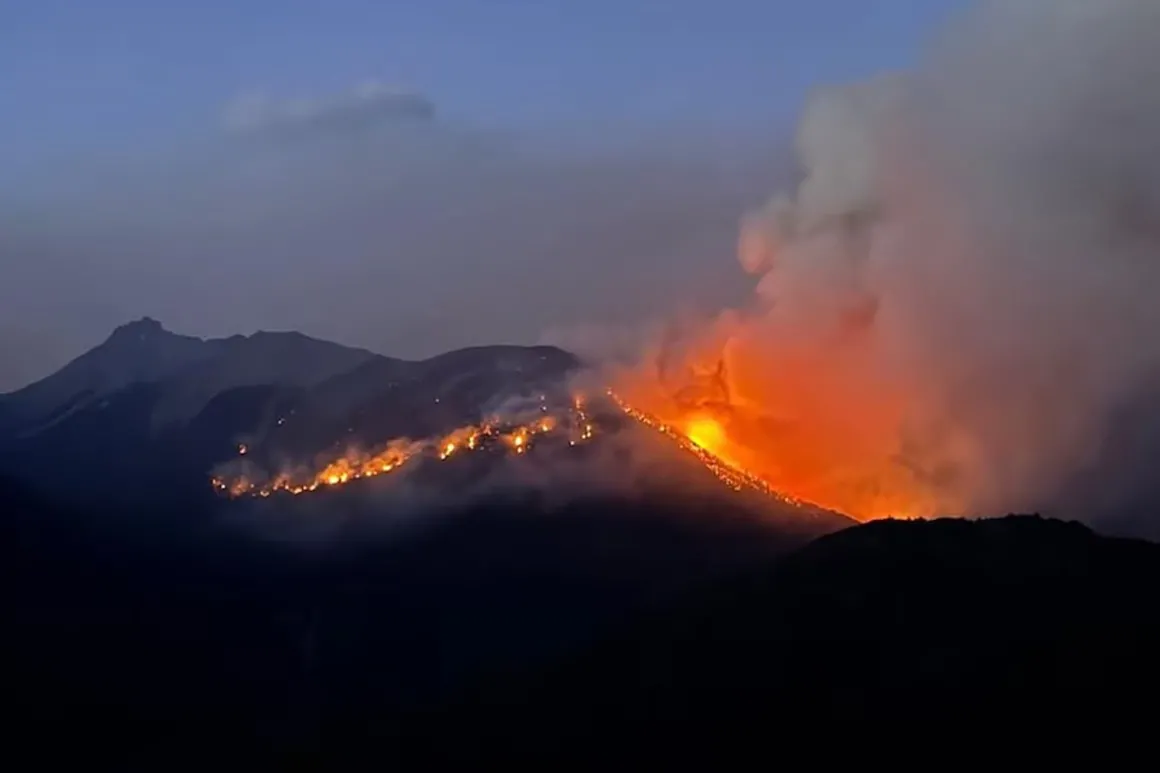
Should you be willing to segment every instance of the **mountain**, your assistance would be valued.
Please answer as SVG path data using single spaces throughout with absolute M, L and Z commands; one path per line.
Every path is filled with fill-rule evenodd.
M 311 339 L 298 333 L 267 333 L 208 340 L 172 333 L 157 321 L 147 317 L 118 327 L 104 342 L 46 378 L 13 393 L 0 396 L 3 420 L 0 431 L 28 435 L 47 429 L 69 416 L 133 385 L 169 383 L 165 402 L 159 406 L 153 422 L 161 424 L 190 419 L 215 395 L 227 389 L 257 385 L 311 386 L 376 357 L 369 352 Z
M 256 753 L 302 767 L 348 759 L 421 763 L 650 761 L 657 764 L 799 752 L 825 756 L 815 734 L 825 727 L 845 738 L 872 728 L 894 739 L 899 725 L 987 723 L 999 732 L 1045 722 L 1126 721 L 1160 687 L 1160 616 L 1153 601 L 1160 582 L 1160 545 L 1101 537 L 1079 525 L 1025 517 L 980 521 L 882 522 L 845 530 L 796 549 L 756 523 L 699 508 L 647 510 L 591 500 L 552 514 L 498 501 L 387 543 L 367 540 L 311 557 L 237 539 L 190 540 L 187 535 L 129 539 L 76 530 L 77 517 L 0 487 L 0 502 L 24 501 L 26 518 L 0 520 L 0 592 L 8 634 L 0 639 L 0 676 L 13 711 L 9 729 L 13 742 L 61 732 L 90 758 L 110 749 L 141 754 L 179 748 Z
M 300 766 L 352 757 L 393 762 L 646 762 L 658 767 L 710 756 L 824 751 L 811 738 L 889 724 L 891 733 L 920 717 L 949 722 L 1105 719 L 1145 703 L 1160 685 L 1159 545 L 1102 537 L 1080 525 L 1024 516 L 984 521 L 881 522 L 859 527 L 843 516 L 720 485 L 711 470 L 661 434 L 615 411 L 593 443 L 498 457 L 517 486 L 486 488 L 494 461 L 486 452 L 419 464 L 409 477 L 441 493 L 441 507 L 423 503 L 407 516 L 375 488 L 391 479 L 366 479 L 316 495 L 218 500 L 207 485 L 208 468 L 247 445 L 247 456 L 304 455 L 401 436 L 438 434 L 503 406 L 566 400 L 576 357 L 552 347 L 478 347 L 415 362 L 388 358 L 284 332 L 205 341 L 173 334 L 148 319 L 119 329 L 104 343 L 46 380 L 0 399 L 0 602 L 7 634 L 0 638 L 0 676 L 13 716 L 12 738 L 66 737 L 68 753 L 229 748 Z M 332 530 L 322 539 L 291 540 L 301 524 Z
M 417 714 L 412 723 L 385 722 L 370 733 L 361 728 L 333 739 L 346 749 L 357 738 L 365 747 L 423 754 L 427 762 L 521 761 L 595 763 L 611 758 L 662 766 L 698 759 L 751 759 L 802 753 L 816 758 L 827 753 L 815 740 L 820 732 L 894 731 L 928 722 L 959 727 L 978 725 L 1018 732 L 1035 723 L 1126 726 L 1160 686 L 1160 614 L 1153 600 L 1160 587 L 1160 544 L 1099 536 L 1082 525 L 1028 516 L 978 521 L 878 522 L 825 536 L 782 560 L 699 589 L 679 603 L 627 623 L 618 634 L 549 666 L 497 673 L 439 708 Z
M 105 342 L 77 358 L 55 373 L 20 390 L 0 397 L 0 429 L 10 432 L 34 432 L 37 428 L 62 419 L 70 412 L 82 408 L 90 402 L 135 383 L 150 383 L 166 378 L 199 361 L 212 356 L 213 345 L 200 339 L 168 333 L 156 320 L 144 318 L 117 328 Z
M 207 492 L 210 467 L 235 455 L 241 441 L 308 458 L 328 448 L 356 443 L 376 444 L 398 436 L 422 437 L 479 419 L 483 410 L 512 396 L 529 395 L 560 383 L 579 364 L 574 356 L 552 347 L 481 347 L 451 352 L 422 361 L 404 361 L 313 339 L 298 333 L 267 333 L 208 340 L 173 334 L 149 318 L 118 327 L 106 341 L 43 380 L 0 398 L 0 470 L 81 503 L 100 497 L 117 501 L 195 503 Z
M 281 523 L 323 507 L 345 514 L 325 522 L 382 521 L 383 492 L 404 495 L 407 511 L 465 507 L 469 498 L 494 496 L 494 486 L 523 488 L 558 502 L 599 490 L 625 504 L 653 507 L 656 496 L 679 494 L 707 506 L 758 513 L 788 536 L 807 538 L 851 525 L 852 521 L 836 513 L 782 505 L 760 492 L 730 490 L 699 462 L 659 434 L 627 419 L 619 409 L 594 398 L 589 408 L 601 431 L 596 441 L 573 449 L 564 433 L 537 441 L 535 451 L 515 458 L 498 439 L 493 453 L 460 454 L 445 464 L 417 457 L 395 490 L 396 477 L 360 481 L 292 502 L 282 495 L 271 501 L 224 502 L 210 485 L 210 476 L 225 464 L 247 474 L 278 471 L 341 457 L 353 448 L 375 449 L 394 439 L 439 437 L 489 416 L 572 412 L 571 377 L 581 365 L 574 355 L 554 347 L 486 346 L 460 349 L 416 362 L 391 358 L 312 339 L 297 333 L 262 333 L 206 341 L 171 333 L 151 319 L 118 328 L 104 343 L 46 379 L 0 399 L 6 429 L 0 430 L 0 474 L 21 480 L 68 506 L 178 519 L 205 521 L 211 515 Z
M 355 538 L 322 550 L 297 551 L 226 529 L 206 530 L 156 517 L 151 532 L 111 511 L 65 509 L 0 480 L 0 598 L 7 634 L 0 638 L 0 676 L 8 703 L 21 708 L 9 732 L 29 738 L 60 731 L 91 755 L 108 746 L 144 752 L 159 744 L 270 753 L 322 741 L 337 727 L 360 727 L 442 702 L 485 673 L 551 662 L 661 602 L 744 567 L 759 566 L 803 543 L 719 503 L 587 497 L 547 510 L 525 499 L 493 498 L 381 539 Z
M 9 636 L 0 637 L 0 679 L 30 735 L 56 728 L 91 728 L 102 743 L 140 747 L 141 739 L 237 744 L 248 749 L 290 749 L 305 739 L 325 740 L 336 727 L 408 715 L 419 707 L 438 705 L 484 674 L 550 662 L 662 602 L 745 567 L 767 563 L 815 536 L 851 525 L 839 514 L 773 510 L 726 487 L 689 454 L 615 411 L 608 435 L 573 449 L 562 436 L 557 458 L 547 437 L 530 453 L 485 452 L 420 463 L 403 479 L 438 495 L 438 506 L 412 495 L 408 513 L 374 489 L 390 479 L 363 480 L 315 495 L 223 500 L 207 485 L 210 468 L 246 448 L 245 461 L 281 455 L 304 458 L 352 444 L 375 445 L 393 437 L 438 435 L 500 409 L 572 405 L 568 378 L 580 365 L 572 354 L 550 347 L 479 346 L 412 362 L 351 350 L 291 333 L 199 341 L 146 321 L 119 328 L 106 342 L 49 378 L 2 399 L 6 427 L 1 439 L 0 481 L 0 602 Z M 618 471 L 642 475 L 606 490 L 598 476 Z M 651 444 L 650 465 L 637 465 L 627 450 Z M 524 485 L 488 488 L 497 468 Z

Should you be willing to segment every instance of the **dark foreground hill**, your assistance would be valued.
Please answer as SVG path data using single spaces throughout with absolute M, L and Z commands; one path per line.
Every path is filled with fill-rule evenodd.
M 545 764 L 646 762 L 663 767 L 685 764 L 701 753 L 715 759 L 740 754 L 763 760 L 801 754 L 817 759 L 828 751 L 816 745 L 819 737 L 874 728 L 890 733 L 909 726 L 1024 728 L 1052 723 L 1091 726 L 1130 721 L 1153 700 L 1160 682 L 1160 611 L 1154 602 L 1160 587 L 1160 545 L 1098 536 L 1079 524 L 1012 516 L 991 521 L 881 522 L 823 537 L 779 564 L 737 576 L 664 612 L 628 625 L 619 635 L 553 667 L 483 684 L 403 730 L 383 724 L 378 730 L 415 753 L 459 760 L 531 758 Z
M 931 719 L 999 722 L 1102 719 L 1147 703 L 1158 684 L 1160 545 L 1100 537 L 1081 526 L 1027 517 L 978 522 L 881 523 L 847 529 L 788 554 L 799 542 L 700 503 L 583 501 L 545 513 L 527 501 L 496 501 L 384 542 L 363 542 L 307 556 L 220 535 L 116 531 L 109 520 L 55 510 L 20 488 L 4 485 L 0 572 L 5 635 L 0 640 L 0 675 L 10 737 L 93 760 L 112 750 L 171 762 L 174 751 L 260 755 L 299 765 L 361 759 L 423 766 L 533 758 L 547 763 L 648 761 L 661 767 L 687 761 L 692 752 L 769 754 L 811 751 L 817 728 L 888 728 Z
M 76 512 L 50 504 L 16 484 L 0 483 L 0 601 L 4 633 L 0 640 L 0 701 L 15 720 L 8 733 L 25 738 L 51 738 L 88 756 L 111 749 L 200 748 L 294 753 L 319 747 L 340 731 L 365 739 L 364 731 L 442 703 L 486 675 L 531 669 L 578 651 L 642 613 L 723 576 L 773 560 L 808 539 L 752 520 L 745 508 L 720 500 L 588 497 L 548 506 L 527 496 L 497 497 L 374 534 L 305 547 L 256 541 L 242 532 L 158 516 L 144 521 L 112 512 Z

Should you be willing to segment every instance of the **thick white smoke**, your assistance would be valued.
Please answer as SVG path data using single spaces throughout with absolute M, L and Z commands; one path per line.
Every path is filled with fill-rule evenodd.
M 723 323 L 733 400 L 798 430 L 810 471 L 827 469 L 833 485 L 885 490 L 904 478 L 930 492 L 936 508 L 961 512 L 992 512 L 1048 505 L 1070 478 L 1098 458 L 1110 416 L 1160 365 L 1160 138 L 1160 4 L 1152 0 L 1023 0 L 984 3 L 957 22 L 914 72 L 821 91 L 807 105 L 796 141 L 804 178 L 794 195 L 776 197 L 744 222 L 739 253 L 744 269 L 759 276 L 757 310 Z M 792 437 L 767 439 L 791 447 Z

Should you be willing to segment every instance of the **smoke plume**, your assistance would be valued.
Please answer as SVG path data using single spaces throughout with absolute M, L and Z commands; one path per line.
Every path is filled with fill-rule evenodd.
M 1101 459 L 1112 414 L 1141 389 L 1160 361 L 1160 306 L 1154 298 L 1160 268 L 1160 99 L 1160 6 L 1150 0 L 1024 0 L 982 3 L 946 31 L 915 71 L 818 91 L 805 108 L 795 142 L 803 176 L 795 192 L 777 196 L 744 220 L 738 251 L 743 268 L 758 278 L 753 305 L 718 319 L 710 334 L 670 342 L 648 385 L 635 373 L 635 390 L 682 412 L 691 406 L 674 394 L 701 385 L 694 409 L 711 407 L 705 372 L 716 368 L 733 454 L 794 492 L 863 517 L 897 514 L 984 513 L 1051 506 L 1072 477 Z M 673 380 L 673 357 L 682 363 L 681 379 Z

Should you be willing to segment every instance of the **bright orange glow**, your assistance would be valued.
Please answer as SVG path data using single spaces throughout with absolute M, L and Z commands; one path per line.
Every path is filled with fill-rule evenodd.
M 688 436 L 671 425 L 627 403 L 616 393 L 610 390 L 608 395 L 625 414 L 645 426 L 658 432 L 677 444 L 678 447 L 694 456 L 714 475 L 724 484 L 737 491 L 745 489 L 755 490 L 780 501 L 796 505 L 804 505 L 808 503 L 786 495 L 775 489 L 766 481 L 757 475 L 729 462 L 695 442 Z
M 690 419 L 686 424 L 687 428 L 685 433 L 692 442 L 703 449 L 720 455 L 726 442 L 724 430 L 715 419 L 705 416 L 698 416 Z
M 766 482 L 771 488 L 793 498 L 865 520 L 886 517 L 910 518 L 936 514 L 945 504 L 912 469 L 900 461 L 899 429 L 904 423 L 909 395 L 895 389 L 889 378 L 868 380 L 864 363 L 846 360 L 841 351 L 819 346 L 815 352 L 804 344 L 800 350 L 786 349 L 774 370 L 768 350 L 757 350 L 764 342 L 735 338 L 729 348 L 689 355 L 682 374 L 661 379 L 655 370 L 642 367 L 620 374 L 616 387 L 623 403 L 653 416 L 664 432 L 683 434 L 693 445 Z

